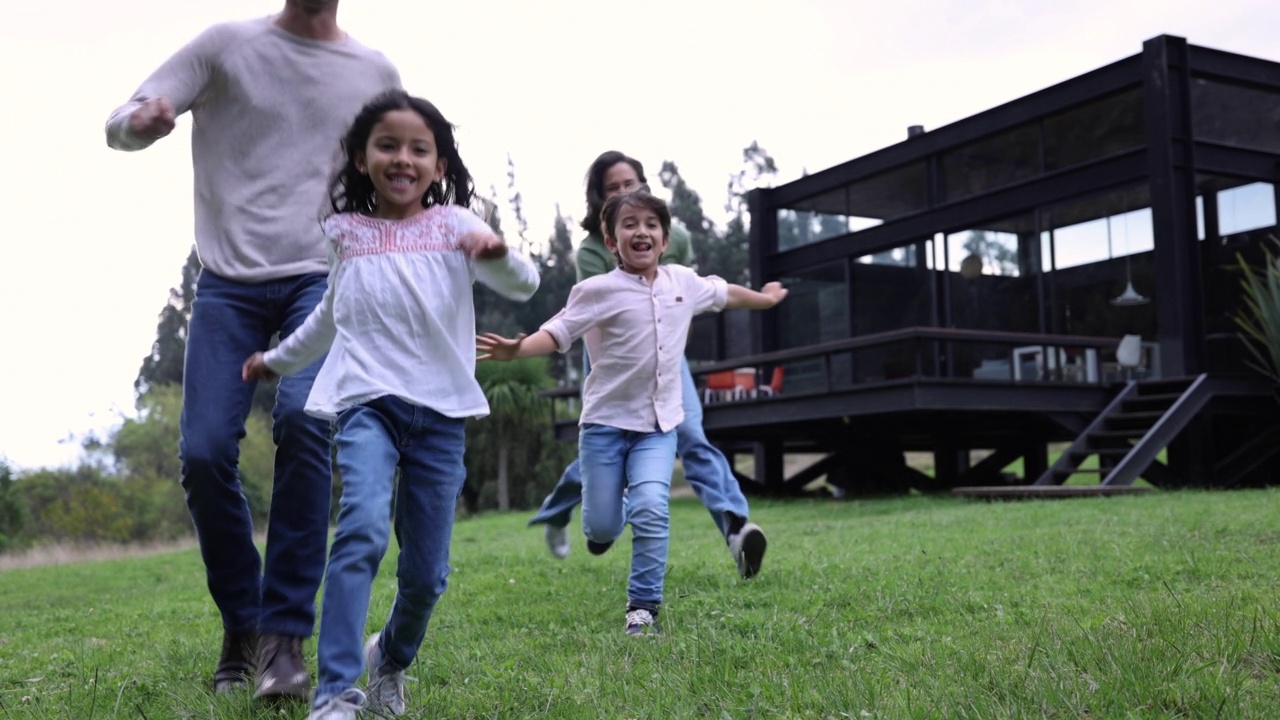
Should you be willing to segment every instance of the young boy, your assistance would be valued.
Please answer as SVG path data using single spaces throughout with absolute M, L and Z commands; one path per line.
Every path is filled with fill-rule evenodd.
M 606 244 L 619 263 L 615 270 L 586 280 L 573 287 L 565 308 L 532 335 L 508 339 L 489 332 L 477 338 L 478 359 L 508 360 L 568 351 L 574 341 L 584 337 L 593 367 L 584 384 L 579 449 L 584 484 L 582 519 L 589 550 L 597 555 L 607 551 L 629 521 L 633 532 L 632 559 L 625 627 L 627 634 L 642 635 L 657 631 L 656 618 L 661 604 L 669 537 L 669 487 L 676 449 L 675 428 L 683 419 L 680 365 L 691 320 L 696 313 L 729 308 L 769 309 L 782 300 L 788 292 L 776 281 L 757 292 L 715 277 L 702 277 L 685 267 L 658 264 L 669 242 L 670 214 L 665 203 L 643 189 L 610 198 L 602 213 Z

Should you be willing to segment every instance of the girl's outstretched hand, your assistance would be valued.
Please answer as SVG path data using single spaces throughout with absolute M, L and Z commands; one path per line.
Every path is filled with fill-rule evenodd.
M 506 256 L 508 252 L 508 247 L 500 237 L 493 233 L 474 233 L 464 236 L 461 240 L 460 245 L 469 258 L 483 260 L 493 260 L 500 259 Z
M 246 382 L 257 380 L 271 380 L 276 378 L 277 374 L 273 371 L 265 364 L 263 352 L 256 352 L 244 362 L 242 369 L 242 379 Z
M 491 360 L 508 361 L 515 358 L 526 335 L 525 333 L 520 333 L 513 339 L 508 339 L 494 333 L 485 333 L 476 337 L 477 360 Z

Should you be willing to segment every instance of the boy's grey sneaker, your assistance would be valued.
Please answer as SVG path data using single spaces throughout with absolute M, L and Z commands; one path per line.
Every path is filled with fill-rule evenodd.
M 767 541 L 765 535 L 760 527 L 754 523 L 746 522 L 738 532 L 728 538 L 729 549 L 735 561 L 740 576 L 744 579 L 749 579 L 753 577 L 759 572 L 767 545 Z
M 389 714 L 395 716 L 403 715 L 406 711 L 405 688 L 406 677 L 404 671 L 395 671 L 383 665 L 379 649 L 380 631 L 370 636 L 364 645 L 366 665 L 368 673 L 369 707 L 376 714 Z
M 256 654 L 258 650 L 258 634 L 253 631 L 234 633 L 224 630 L 222 646 L 218 663 L 214 675 L 213 682 L 214 692 L 219 694 L 229 692 L 248 685 L 254 676 Z
M 649 609 L 629 609 L 626 614 L 625 627 L 626 634 L 634 636 L 645 635 L 656 635 L 659 631 L 654 614 Z
M 566 527 L 558 527 L 551 524 L 546 524 L 545 529 L 545 538 L 547 546 L 552 555 L 559 559 L 566 559 L 570 551 L 570 545 Z
M 356 688 L 350 688 L 331 698 L 319 707 L 313 708 L 305 720 L 356 720 L 357 714 L 365 705 L 366 700 L 364 694 Z
M 307 699 L 311 694 L 310 678 L 301 654 L 301 637 L 278 634 L 262 634 L 257 664 L 256 698 L 275 697 L 287 697 Z

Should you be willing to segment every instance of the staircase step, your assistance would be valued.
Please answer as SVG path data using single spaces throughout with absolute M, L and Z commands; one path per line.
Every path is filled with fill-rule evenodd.
M 1117 413 L 1104 417 L 1104 428 L 1111 430 L 1139 427 L 1148 428 L 1153 425 L 1165 414 L 1160 411 L 1142 411 L 1144 412 Z
M 1140 395 L 1122 401 L 1121 408 L 1122 412 L 1139 411 L 1157 409 L 1166 410 L 1183 395 L 1179 393 L 1165 393 L 1163 394 Z
M 1195 378 L 1171 378 L 1158 380 L 1140 381 L 1137 385 L 1137 396 L 1143 396 L 1175 393 L 1180 394 L 1191 385 Z
M 1140 438 L 1146 434 L 1146 429 L 1133 428 L 1131 429 L 1105 430 L 1089 432 L 1089 437 L 1107 441 L 1134 439 Z

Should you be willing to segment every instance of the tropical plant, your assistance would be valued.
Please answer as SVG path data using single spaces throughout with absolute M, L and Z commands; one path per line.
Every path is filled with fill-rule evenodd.
M 517 459 L 525 470 L 536 462 L 544 432 L 549 426 L 546 401 L 538 397 L 538 392 L 553 385 L 545 358 L 529 358 L 510 362 L 488 362 L 478 364 L 476 375 L 490 406 L 491 415 L 475 424 L 477 432 L 473 434 L 473 448 L 489 452 L 496 451 L 496 485 L 498 510 L 511 510 L 513 459 Z
M 1241 255 L 1237 255 L 1243 276 L 1241 281 L 1243 292 L 1244 307 L 1237 312 L 1234 319 L 1241 330 L 1241 336 L 1253 359 L 1249 365 L 1280 386 L 1280 258 L 1267 247 L 1263 247 L 1264 257 L 1260 267 L 1251 266 Z

